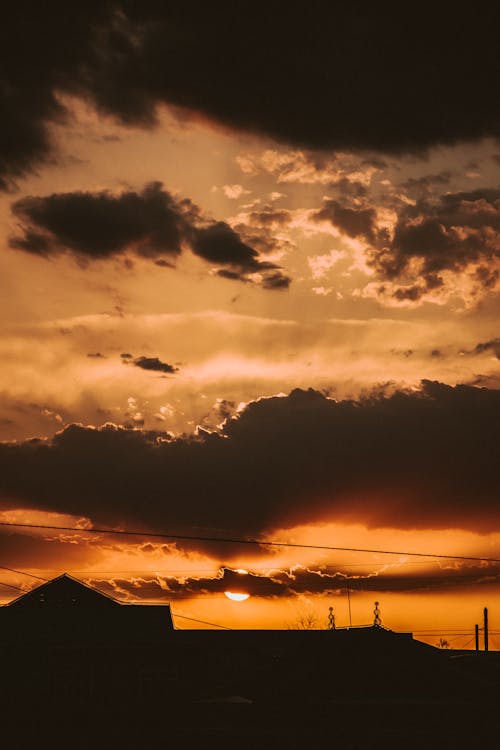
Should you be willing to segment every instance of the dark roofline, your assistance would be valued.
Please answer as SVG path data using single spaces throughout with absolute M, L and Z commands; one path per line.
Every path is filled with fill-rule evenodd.
M 39 589 L 62 579 L 68 579 L 95 593 L 97 593 L 117 604 L 123 604 L 119 600 L 89 585 L 67 573 L 63 573 L 53 578 L 45 581 L 29 590 L 24 592 L 3 606 L 10 606 L 21 600 L 26 596 L 34 592 Z
M 68 579 L 72 581 L 94 593 L 96 593 L 114 603 L 123 607 L 130 607 L 134 606 L 143 607 L 168 607 L 172 618 L 170 602 L 129 602 L 120 600 L 96 588 L 85 583 L 79 579 L 67 573 L 63 573 L 53 578 L 45 581 L 24 592 L 2 606 L 7 607 L 13 605 L 21 600 L 26 596 L 34 592 L 39 589 L 62 579 Z

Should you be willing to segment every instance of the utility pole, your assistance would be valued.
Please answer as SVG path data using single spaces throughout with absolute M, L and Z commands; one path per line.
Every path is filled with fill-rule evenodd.
M 488 652 L 489 648 L 489 644 L 488 619 L 488 610 L 486 606 L 484 609 L 484 652 Z
M 476 653 L 478 653 L 480 649 L 479 646 L 479 625 L 477 624 L 475 624 L 475 649 Z

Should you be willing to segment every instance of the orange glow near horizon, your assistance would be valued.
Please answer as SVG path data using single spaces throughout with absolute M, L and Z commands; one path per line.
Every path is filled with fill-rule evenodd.
M 496 649 L 495 620 L 500 632 L 500 611 L 494 607 L 500 591 L 494 564 L 374 553 L 294 548 L 264 548 L 225 558 L 195 551 L 185 551 L 163 541 L 133 542 L 120 538 L 86 534 L 82 524 L 82 531 L 64 533 L 50 530 L 12 529 L 18 538 L 33 539 L 44 545 L 44 558 L 39 553 L 29 562 L 11 564 L 19 573 L 2 571 L 0 595 L 4 604 L 23 592 L 8 587 L 13 586 L 26 591 L 38 583 L 20 571 L 48 579 L 65 571 L 124 602 L 171 602 L 173 614 L 231 628 L 293 628 L 304 612 L 314 615 L 317 628 L 327 627 L 328 607 L 333 606 L 338 627 L 370 625 L 373 621 L 374 601 L 380 601 L 383 625 L 397 631 L 414 632 L 416 637 L 435 645 L 442 636 L 457 648 L 473 646 L 474 625 L 481 622 L 483 606 L 489 606 L 492 633 L 491 648 Z M 279 541 L 367 549 L 391 549 L 396 546 L 399 552 L 418 552 L 500 558 L 500 533 L 484 535 L 455 529 L 439 530 L 421 530 L 369 529 L 360 524 L 323 523 L 278 530 L 268 536 Z M 273 596 L 268 582 L 284 575 L 291 584 L 309 572 L 336 576 L 332 593 L 308 592 Z M 2 517 L 13 521 L 62 524 L 63 516 L 19 511 L 14 515 L 4 513 Z M 245 577 L 245 592 L 217 589 L 224 568 Z M 180 619 L 181 627 L 202 627 L 196 623 Z M 465 577 L 471 569 L 476 579 L 471 582 Z M 247 600 L 244 609 L 233 606 Z M 169 590 L 168 581 L 175 581 L 175 588 Z M 210 592 L 211 580 L 215 588 Z

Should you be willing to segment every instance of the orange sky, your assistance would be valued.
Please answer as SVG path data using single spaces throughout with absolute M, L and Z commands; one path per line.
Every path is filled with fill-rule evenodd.
M 251 97 L 254 71 L 227 100 L 197 104 L 191 88 L 159 95 L 163 82 L 138 83 L 122 71 L 113 85 L 131 81 L 115 99 L 91 77 L 80 82 L 67 50 L 70 83 L 61 75 L 35 82 L 48 88 L 52 105 L 29 120 L 43 134 L 38 157 L 30 151 L 0 163 L 0 521 L 268 539 L 305 544 L 500 558 L 500 516 L 497 497 L 498 438 L 500 238 L 499 144 L 493 127 L 454 130 L 427 137 L 395 124 L 389 133 L 382 113 L 364 112 L 365 139 L 325 135 L 311 114 L 311 135 L 296 109 L 282 121 L 269 95 L 266 111 L 248 116 L 243 90 Z M 398 630 L 472 630 L 486 604 L 495 629 L 499 565 L 331 551 L 235 547 L 0 527 L 1 564 L 45 578 L 66 571 L 127 599 L 170 598 L 177 613 L 233 627 L 284 627 L 310 611 L 324 624 L 331 604 L 340 627 L 348 624 L 345 588 L 338 580 L 352 582 L 352 623 L 369 624 L 375 599 L 381 602 L 383 623 Z M 243 568 L 259 578 L 248 601 L 229 602 L 217 587 L 223 569 Z M 125 16 L 118 31 L 147 56 L 148 27 Z M 347 95 L 341 109 L 324 122 L 351 119 L 350 133 L 358 132 L 360 115 Z M 0 582 L 27 589 L 36 579 L 0 569 Z M 302 78 L 293 84 L 293 101 L 316 89 Z M 336 574 L 327 595 L 321 592 L 321 577 Z M 384 102 L 387 86 L 364 89 L 368 101 L 376 88 Z M 3 602 L 16 591 L 0 586 Z M 182 588 L 168 589 L 169 578 Z
M 368 625 L 372 623 L 374 602 L 379 600 L 384 626 L 400 631 L 414 631 L 417 638 L 436 645 L 443 636 L 455 647 L 474 647 L 474 624 L 482 624 L 482 609 L 488 605 L 492 635 L 490 647 L 496 649 L 495 623 L 500 616 L 494 605 L 499 593 L 500 565 L 431 558 L 432 554 L 500 557 L 500 533 L 481 535 L 458 530 L 417 532 L 328 523 L 277 530 L 274 539 L 295 544 L 349 546 L 383 550 L 397 547 L 400 552 L 429 552 L 429 558 L 413 557 L 409 554 L 386 555 L 373 553 L 289 548 L 260 550 L 243 549 L 230 559 L 192 551 L 183 553 L 179 546 L 149 539 L 144 542 L 99 534 L 95 537 L 84 532 L 61 532 L 39 529 L 8 529 L 18 542 L 23 537 L 42 546 L 31 560 L 29 543 L 24 554 L 27 566 L 11 558 L 14 571 L 3 570 L 1 581 L 28 591 L 38 580 L 21 572 L 47 579 L 66 571 L 123 601 L 170 602 L 179 628 L 222 626 L 233 628 L 291 628 L 307 621 L 320 628 L 327 627 L 328 607 L 333 606 L 338 627 Z M 1 513 L 1 521 L 89 527 L 84 519 L 56 514 L 22 511 Z M 327 577 L 336 573 L 342 577 L 324 584 L 327 594 L 301 581 L 301 573 L 318 573 Z M 210 591 L 210 581 L 221 578 L 224 567 L 234 572 L 231 581 Z M 232 602 L 224 594 L 225 589 L 251 594 L 245 602 Z M 290 586 L 288 591 L 274 591 L 273 586 L 286 575 Z M 17 593 L 5 586 L 1 592 L 2 602 L 10 601 Z M 171 589 L 173 581 L 181 584 Z

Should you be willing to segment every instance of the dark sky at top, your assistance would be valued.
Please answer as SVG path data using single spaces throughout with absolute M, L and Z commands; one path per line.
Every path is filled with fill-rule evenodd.
M 373 149 L 385 152 L 417 152 L 436 144 L 497 134 L 500 108 L 495 91 L 499 70 L 497 50 L 498 10 L 493 3 L 474 8 L 447 3 L 421 3 L 414 7 L 355 2 L 303 2 L 295 3 L 229 2 L 207 3 L 134 2 L 36 3 L 24 0 L 8 4 L 4 11 L 0 41 L 4 62 L 2 74 L 2 140 L 0 166 L 4 186 L 50 155 L 49 123 L 65 116 L 55 91 L 77 92 L 123 123 L 153 127 L 157 105 L 167 102 L 234 128 L 268 135 L 295 145 L 315 149 Z

